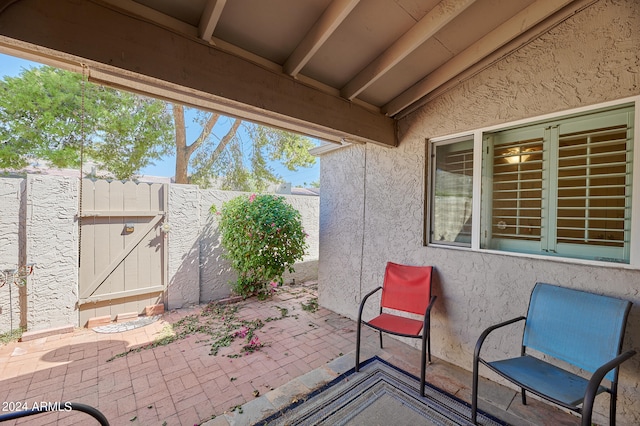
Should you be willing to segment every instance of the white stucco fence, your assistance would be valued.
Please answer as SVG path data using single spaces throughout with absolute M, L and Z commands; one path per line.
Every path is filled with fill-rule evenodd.
M 30 175 L 25 178 L 0 178 L 0 272 L 30 263 L 36 264 L 33 274 L 28 278 L 26 287 L 14 286 L 12 278 L 0 290 L 0 334 L 25 324 L 28 330 L 34 331 L 71 325 L 78 326 L 78 264 L 79 250 L 78 217 L 79 207 L 78 202 L 79 182 L 78 178 L 37 175 Z M 200 189 L 196 186 L 171 184 L 169 190 L 169 205 L 165 220 L 169 225 L 167 258 L 168 278 L 165 294 L 165 308 L 172 309 L 224 298 L 231 295 L 229 283 L 235 279 L 235 273 L 223 258 L 215 217 L 208 212 L 212 204 L 222 208 L 222 203 L 244 193 Z M 317 280 L 319 212 L 319 196 L 284 196 L 288 202 L 301 213 L 304 227 L 309 236 L 308 240 L 309 248 L 302 262 L 295 265 L 295 273 L 285 275 L 285 282 Z
M 213 204 L 220 210 L 223 203 L 246 193 L 228 191 L 202 190 L 190 185 L 171 185 L 169 193 L 169 203 L 168 222 L 170 226 L 169 237 L 169 283 L 167 293 L 167 304 L 170 309 L 186 306 L 203 301 L 216 300 L 230 296 L 229 282 L 235 280 L 236 275 L 222 255 L 223 250 L 220 244 L 216 217 L 208 212 Z M 295 264 L 295 274 L 284 274 L 285 282 L 300 282 L 317 279 L 317 268 L 319 248 L 318 236 L 319 228 L 319 197 L 311 196 L 295 196 L 285 195 L 286 201 L 301 213 L 304 228 L 309 235 L 308 241 L 309 247 L 303 261 Z

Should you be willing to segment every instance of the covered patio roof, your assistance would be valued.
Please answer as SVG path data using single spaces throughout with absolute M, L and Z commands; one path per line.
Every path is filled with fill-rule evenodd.
M 237 0 L 87 0 L 0 0 L 0 51 L 53 65 L 87 73 L 91 80 L 314 136 L 333 142 L 371 142 L 388 146 L 399 145 L 395 122 L 501 58 L 524 45 L 588 5 L 595 0 Z

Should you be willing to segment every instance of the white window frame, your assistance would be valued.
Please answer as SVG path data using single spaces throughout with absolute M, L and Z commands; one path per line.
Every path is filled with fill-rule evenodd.
M 474 220 L 471 235 L 471 247 L 466 247 L 444 244 L 429 240 L 425 241 L 428 246 L 477 251 L 519 257 L 536 258 L 594 265 L 639 269 L 640 265 L 640 96 L 630 97 L 543 115 L 463 132 L 427 139 L 428 152 L 432 152 L 432 145 L 445 143 L 472 137 L 474 142 L 473 161 L 473 190 L 472 213 Z M 482 205 L 481 194 L 483 151 L 483 135 L 520 126 L 524 126 L 543 121 L 550 121 L 565 118 L 572 115 L 579 115 L 594 112 L 601 109 L 614 108 L 629 104 L 634 108 L 633 139 L 634 137 L 631 207 L 631 239 L 629 247 L 630 255 L 629 264 L 564 257 L 549 256 L 541 254 L 532 254 L 481 248 L 481 223 Z M 428 156 L 429 177 L 427 199 L 428 210 L 425 225 L 429 232 L 428 225 L 431 221 L 431 172 L 433 164 L 432 159 Z

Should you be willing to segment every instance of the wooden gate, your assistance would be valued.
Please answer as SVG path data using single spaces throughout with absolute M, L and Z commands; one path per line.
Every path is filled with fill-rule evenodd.
M 89 318 L 110 315 L 114 320 L 116 315 L 135 312 L 141 314 L 147 305 L 163 303 L 165 286 L 167 281 L 166 242 L 162 228 L 167 205 L 167 185 L 112 181 L 83 179 L 81 196 L 79 303 L 80 326 L 85 326 Z

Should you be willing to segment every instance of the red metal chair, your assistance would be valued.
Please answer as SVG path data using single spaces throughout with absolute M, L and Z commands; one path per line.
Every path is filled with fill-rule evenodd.
M 421 395 L 424 397 L 426 360 L 427 354 L 429 363 L 431 362 L 430 343 L 430 311 L 437 297 L 431 295 L 431 286 L 432 266 L 410 266 L 387 262 L 383 286 L 377 288 L 365 295 L 360 305 L 358 317 L 355 372 L 359 371 L 360 359 L 361 326 L 363 323 L 379 331 L 381 348 L 383 347 L 382 340 L 382 332 L 399 336 L 422 339 L 421 376 Z M 380 315 L 369 321 L 362 321 L 362 314 L 367 299 L 382 288 Z M 401 312 L 423 316 L 423 319 L 414 319 L 396 314 Z

